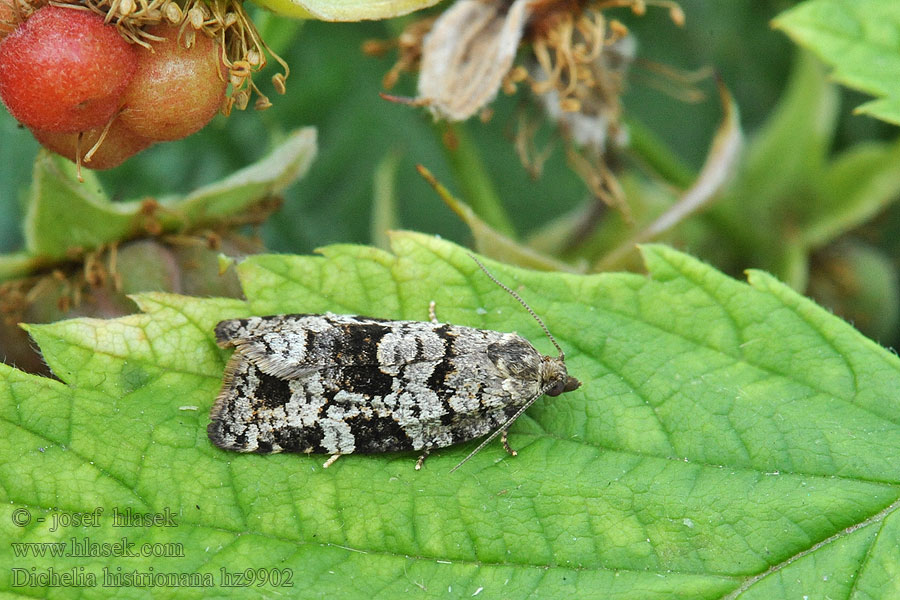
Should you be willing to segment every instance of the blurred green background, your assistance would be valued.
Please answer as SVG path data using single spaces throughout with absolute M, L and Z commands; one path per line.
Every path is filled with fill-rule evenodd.
M 374 175 L 378 165 L 393 153 L 398 157 L 395 188 L 399 227 L 437 234 L 466 244 L 471 238 L 466 227 L 415 171 L 416 163 L 424 164 L 452 191 L 465 200 L 445 152 L 440 133 L 426 112 L 379 99 L 382 77 L 394 62 L 395 52 L 377 59 L 361 53 L 364 40 L 392 38 L 417 15 L 391 21 L 355 23 L 291 22 L 257 10 L 253 13 L 263 35 L 291 67 L 287 96 L 274 96 L 266 76 L 255 78 L 275 105 L 265 112 L 234 112 L 229 119 L 218 116 L 205 130 L 183 141 L 158 145 L 100 177 L 112 197 L 132 199 L 186 191 L 219 178 L 263 156 L 284 131 L 311 124 L 319 130 L 319 154 L 308 175 L 285 194 L 283 208 L 261 228 L 266 245 L 274 251 L 300 253 L 334 242 L 370 243 Z M 641 18 L 625 10 L 607 11 L 607 16 L 622 19 L 637 36 L 639 56 L 684 70 L 714 67 L 735 97 L 748 139 L 770 117 L 788 81 L 797 48 L 783 33 L 771 29 L 770 20 L 796 3 L 783 1 L 738 0 L 724 2 L 680 1 L 688 20 L 682 29 L 672 23 L 666 11 L 652 8 Z M 516 96 L 499 95 L 493 119 L 485 125 L 475 118 L 461 127 L 475 146 L 519 236 L 524 236 L 588 199 L 585 185 L 568 167 L 560 145 L 550 158 L 540 179 L 532 180 L 517 158 L 512 143 L 517 108 L 530 97 L 522 89 Z M 707 100 L 691 105 L 649 86 L 637 66 L 632 72 L 624 103 L 627 118 L 638 120 L 664 142 L 674 156 L 694 170 L 700 169 L 723 113 L 711 78 L 701 83 Z M 0 115 L 0 253 L 21 247 L 20 223 L 23 195 L 29 184 L 37 143 L 4 110 Z M 833 154 L 866 140 L 895 140 L 896 127 L 851 112 L 866 97 L 841 88 L 841 109 L 832 149 Z M 863 241 L 890 264 L 895 277 L 900 263 L 900 208 L 895 202 L 859 230 L 846 234 Z M 897 345 L 896 319 L 863 330 L 885 345 Z M 872 313 L 896 313 L 896 290 L 865 308 Z M 858 321 L 838 290 L 829 301 L 827 290 L 817 298 Z M 415 76 L 406 74 L 392 93 L 414 95 Z M 716 265 L 734 275 L 760 264 L 728 262 Z M 716 250 L 682 248 L 716 264 Z

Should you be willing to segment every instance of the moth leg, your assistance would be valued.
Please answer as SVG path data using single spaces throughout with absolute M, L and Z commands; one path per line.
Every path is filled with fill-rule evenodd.
M 508 434 L 507 430 L 503 430 L 501 435 L 501 439 L 504 449 L 512 456 L 517 456 L 517 451 L 513 449 L 509 446 L 508 440 L 507 438 Z
M 340 458 L 341 454 L 332 454 L 323 464 L 323 468 L 327 468 L 333 464 Z
M 419 456 L 416 462 L 415 469 L 417 471 L 421 469 L 427 456 L 428 456 L 430 451 L 426 450 Z M 433 306 L 433 301 L 432 304 Z
M 436 316 L 435 309 L 436 305 L 435 301 L 430 301 L 428 310 L 431 323 L 436 325 L 440 324 Z

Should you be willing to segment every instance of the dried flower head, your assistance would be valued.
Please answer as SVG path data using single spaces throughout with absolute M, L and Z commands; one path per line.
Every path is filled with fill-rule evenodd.
M 620 127 L 622 109 L 620 99 L 625 87 L 625 77 L 636 52 L 636 39 L 614 23 L 608 28 L 601 13 L 591 12 L 560 20 L 547 38 L 535 41 L 533 58 L 522 69 L 524 74 L 514 74 L 511 78 L 528 81 L 549 116 L 577 146 L 589 148 L 602 154 L 610 137 L 619 138 L 623 133 Z
M 681 24 L 684 18 L 677 4 L 663 0 L 479 0 L 459 0 L 436 19 L 428 33 L 421 38 L 421 53 L 417 103 L 427 105 L 436 117 L 454 121 L 464 120 L 476 114 L 494 98 L 501 87 L 508 92 L 514 91 L 516 84 L 526 81 L 537 96 L 554 95 L 563 112 L 579 112 L 584 102 L 595 103 L 600 97 L 615 104 L 620 91 L 623 68 L 610 63 L 615 52 L 606 52 L 610 47 L 621 46 L 620 41 L 627 37 L 627 29 L 619 21 L 605 19 L 603 10 L 616 7 L 629 7 L 637 14 L 645 13 L 648 3 L 668 7 L 674 22 Z M 410 67 L 419 55 L 412 49 L 406 49 L 392 71 L 394 80 L 398 71 Z M 529 45 L 533 52 L 525 61 L 527 68 L 513 66 L 520 45 Z
M 411 70 L 418 58 L 420 65 L 417 98 L 406 103 L 427 106 L 436 118 L 457 122 L 482 113 L 501 88 L 511 95 L 520 84 L 529 87 L 551 120 L 558 126 L 567 142 L 568 161 L 598 199 L 624 208 L 621 191 L 604 158 L 610 140 L 624 144 L 625 132 L 621 124 L 621 101 L 627 70 L 635 57 L 636 41 L 621 22 L 605 17 L 606 9 L 626 7 L 636 14 L 643 14 L 649 5 L 666 7 L 676 25 L 685 22 L 680 6 L 669 0 L 458 0 L 431 24 L 413 23 L 404 33 L 415 32 L 401 48 L 401 57 L 387 77 L 392 85 L 401 70 Z M 524 164 L 536 175 L 547 153 L 533 150 L 536 125 L 522 121 L 515 145 Z M 517 65 L 515 60 L 521 47 L 528 48 Z
M 620 98 L 624 88 L 624 79 L 635 54 L 636 42 L 632 35 L 617 35 L 610 43 L 604 43 L 597 54 L 574 59 L 579 76 L 564 86 L 557 79 L 557 85 L 547 85 L 559 71 L 547 68 L 551 63 L 541 61 L 539 55 L 528 64 L 527 72 L 519 77 L 532 83 L 532 87 L 547 91 L 537 96 L 545 114 L 557 127 L 568 142 L 566 150 L 569 164 L 584 182 L 594 197 L 620 209 L 627 217 L 629 212 L 624 200 L 624 194 L 605 158 L 611 147 L 621 147 L 627 145 L 627 132 L 621 122 L 622 110 Z M 523 149 L 534 145 L 526 138 L 517 142 L 521 161 L 527 166 L 533 164 Z M 519 130 L 518 136 L 533 139 L 534 130 Z M 540 173 L 540 163 L 533 165 L 532 173 Z

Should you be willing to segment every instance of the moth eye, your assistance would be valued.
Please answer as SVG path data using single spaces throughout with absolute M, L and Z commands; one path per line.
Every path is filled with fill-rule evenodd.
M 555 385 L 546 392 L 547 395 L 552 396 L 557 396 L 561 394 L 565 391 L 565 381 L 558 381 Z

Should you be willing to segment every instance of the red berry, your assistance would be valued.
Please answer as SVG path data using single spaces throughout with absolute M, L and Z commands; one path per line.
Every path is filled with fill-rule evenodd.
M 137 54 L 134 48 L 123 39 L 114 26 L 105 24 L 102 17 L 86 10 L 49 6 L 42 7 L 0 43 L 0 98 L 15 118 L 30 128 L 56 132 L 77 132 L 105 126 L 120 107 L 123 94 L 136 69 Z
M 153 141 L 138 135 L 123 125 L 117 117 L 111 126 L 104 140 L 88 162 L 84 162 L 84 156 L 98 140 L 104 127 L 88 130 L 83 133 L 79 144 L 78 137 L 80 133 L 66 133 L 32 130 L 32 134 L 44 147 L 65 157 L 74 162 L 78 162 L 79 154 L 84 167 L 99 170 L 109 169 L 118 166 L 128 158 L 152 145 Z
M 151 42 L 152 50 L 141 48 L 137 50 L 139 61 L 137 70 L 124 95 L 123 111 L 119 117 L 125 125 L 137 133 L 153 140 L 177 140 L 192 134 L 204 127 L 218 111 L 222 104 L 227 86 L 222 58 L 222 47 L 217 41 L 201 33 L 186 32 L 194 38 L 190 48 L 185 47 L 185 37 L 179 40 L 179 26 L 157 25 L 146 28 L 146 32 L 165 39 Z

